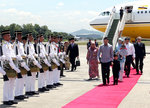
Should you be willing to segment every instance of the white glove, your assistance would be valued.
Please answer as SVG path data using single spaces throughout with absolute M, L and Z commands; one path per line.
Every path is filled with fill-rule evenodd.
M 23 67 L 28 71 L 30 71 L 29 67 L 27 66 L 25 62 L 22 62 L 21 65 L 21 67 Z
M 59 60 L 64 64 L 65 64 L 65 61 L 62 59 Z
M 46 60 L 48 59 L 44 59 L 44 63 L 50 67 L 52 65 Z
M 35 55 L 33 56 L 37 58 L 38 56 L 38 54 L 33 54 Z
M 18 55 L 17 58 L 19 61 L 23 60 L 21 56 Z
M 38 62 L 37 60 L 34 60 L 33 63 L 35 65 L 39 68 L 41 69 L 42 67 Z
M 6 73 L 0 66 L 0 73 L 2 73 L 2 75 L 6 75 Z
M 4 55 L 0 57 L 1 62 L 2 61 L 5 61 L 6 60 L 6 56 Z
M 60 65 L 56 59 L 54 58 L 52 60 L 57 66 L 61 66 Z
M 9 63 L 9 64 L 11 67 L 13 69 L 18 73 L 22 72 L 15 66 L 15 65 L 11 59 Z

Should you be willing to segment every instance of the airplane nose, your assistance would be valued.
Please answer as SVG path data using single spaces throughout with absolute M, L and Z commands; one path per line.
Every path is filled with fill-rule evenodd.
M 96 17 L 89 22 L 91 26 L 94 25 L 104 24 L 108 23 L 109 19 L 109 16 L 99 16 L 97 17 Z

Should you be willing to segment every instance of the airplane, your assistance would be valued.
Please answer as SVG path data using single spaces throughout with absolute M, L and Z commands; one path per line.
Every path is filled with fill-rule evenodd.
M 75 39 L 78 40 L 80 39 L 80 37 L 74 36 Z
M 123 7 L 124 11 L 127 9 L 130 9 L 132 13 L 130 21 L 125 23 L 125 26 L 123 30 L 122 35 L 124 37 L 130 37 L 132 41 L 136 41 L 134 40 L 139 36 L 140 36 L 144 39 L 150 39 L 150 0 L 139 0 L 141 1 L 127 2 L 129 3 L 120 4 L 115 6 L 116 12 L 119 15 L 121 7 Z M 106 29 L 112 12 L 113 7 L 112 7 L 103 11 L 96 17 L 90 21 L 90 26 L 91 26 L 95 29 L 102 32 L 105 32 Z

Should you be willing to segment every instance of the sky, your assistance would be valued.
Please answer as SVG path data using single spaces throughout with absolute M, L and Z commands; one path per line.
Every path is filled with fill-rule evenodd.
M 119 4 L 132 1 L 137 1 L 135 0 L 0 0 L 0 25 L 8 25 L 12 23 L 20 24 L 20 25 L 29 23 L 43 25 L 47 25 L 49 29 L 53 31 L 64 32 L 70 33 L 81 29 L 85 29 L 94 30 L 89 24 L 89 21 L 100 14 L 101 11 L 106 9 L 107 8 L 112 7 Z

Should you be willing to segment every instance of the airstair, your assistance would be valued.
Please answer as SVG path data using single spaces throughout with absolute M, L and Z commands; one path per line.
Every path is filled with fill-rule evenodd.
M 127 18 L 129 14 L 125 11 L 121 20 L 120 19 L 120 15 L 117 13 L 112 13 L 112 16 L 111 14 L 110 19 L 107 26 L 106 30 L 104 34 L 104 37 L 102 38 L 108 37 L 109 42 L 112 46 L 113 44 L 113 47 L 114 51 L 119 37 L 121 37 L 123 30 L 125 26 L 125 24 L 127 20 Z

